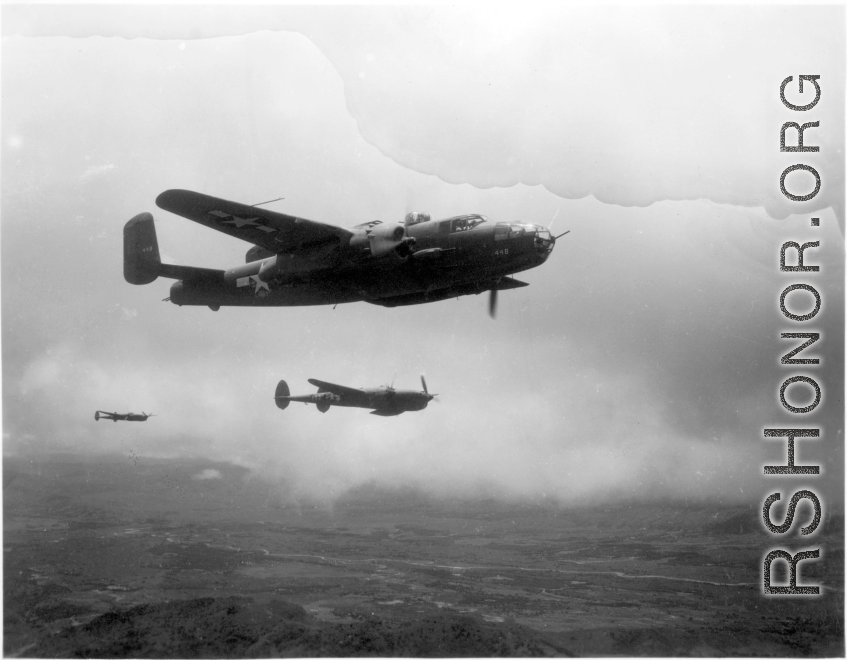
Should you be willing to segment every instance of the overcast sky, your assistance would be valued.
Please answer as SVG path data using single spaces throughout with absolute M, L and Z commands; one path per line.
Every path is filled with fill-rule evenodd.
M 761 438 L 764 426 L 822 426 L 819 441 L 798 441 L 798 463 L 821 462 L 834 495 L 843 476 L 843 416 L 844 10 L 840 7 L 536 7 L 482 12 L 452 7 L 36 7 L 2 7 L 2 278 L 4 455 L 63 450 L 148 456 L 191 455 L 238 462 L 298 493 L 329 500 L 357 484 L 416 485 L 430 492 L 575 501 L 600 498 L 678 496 L 752 502 L 773 483 L 762 481 L 761 465 L 784 461 L 784 445 Z M 373 219 L 398 221 L 414 209 L 440 217 L 469 212 L 569 230 L 545 265 L 521 275 L 531 286 L 501 294 L 498 320 L 487 318 L 485 295 L 391 310 L 366 304 L 276 309 L 180 308 L 165 302 L 171 280 L 133 287 L 122 278 L 122 226 L 142 210 L 154 213 L 163 261 L 222 269 L 242 262 L 249 245 L 160 210 L 153 200 L 168 188 L 185 188 L 250 204 L 283 196 L 268 208 L 347 227 Z M 418 387 L 421 371 L 441 401 L 422 412 L 382 419 L 353 408 L 328 411 L 295 404 L 280 412 L 271 400 L 277 379 L 286 378 L 294 394 L 313 392 L 307 377 L 360 386 Z M 812 374 L 824 388 L 823 404 L 799 420 L 778 405 L 779 384 L 794 374 Z M 816 285 L 824 306 L 811 323 L 788 322 L 777 309 L 780 291 L 797 280 Z M 779 192 L 779 173 L 796 162 L 811 165 L 822 175 L 821 193 L 807 203 L 790 202 Z M 778 359 L 793 346 L 779 332 L 822 332 L 820 367 L 783 368 Z M 822 242 L 809 262 L 823 265 L 816 276 L 778 273 L 779 246 L 786 240 Z M 780 153 L 779 128 L 785 121 L 820 121 L 805 137 L 820 153 Z M 801 105 L 814 99 L 813 87 L 795 88 L 799 74 L 820 75 L 821 99 L 812 112 L 792 112 L 779 101 L 780 82 L 792 74 L 787 100 Z M 157 413 L 145 424 L 94 423 L 95 409 Z M 786 184 L 799 195 L 812 191 L 812 176 L 795 171 Z

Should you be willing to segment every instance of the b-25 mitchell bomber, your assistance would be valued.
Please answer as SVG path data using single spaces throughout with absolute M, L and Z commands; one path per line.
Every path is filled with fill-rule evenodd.
M 132 412 L 124 414 L 101 411 L 95 411 L 95 422 L 102 418 L 107 420 L 111 420 L 115 422 L 120 421 L 129 421 L 144 422 L 150 417 L 155 416 L 156 415 L 143 413 L 139 414 L 133 413 Z
M 428 392 L 425 377 L 421 375 L 423 391 L 407 390 L 395 390 L 392 385 L 380 388 L 357 389 L 308 378 L 309 383 L 318 387 L 317 394 L 292 396 L 286 381 L 282 380 L 278 383 L 274 397 L 278 408 L 286 409 L 291 401 L 316 404 L 318 410 L 323 413 L 327 412 L 331 406 L 350 407 L 358 407 L 372 409 L 371 414 L 382 416 L 396 416 L 404 412 L 423 410 L 436 395 Z
M 333 304 L 361 301 L 391 307 L 432 302 L 489 291 L 489 313 L 494 317 L 498 291 L 528 286 L 508 276 L 543 264 L 555 246 L 556 237 L 541 225 L 489 221 L 484 216 L 470 213 L 432 222 L 428 213 L 407 213 L 404 223 L 369 221 L 348 229 L 184 190 L 167 190 L 156 198 L 158 207 L 252 244 L 246 255 L 246 264 L 223 270 L 167 264 L 161 262 L 152 214 L 143 212 L 130 220 L 124 227 L 124 277 L 130 284 L 149 284 L 160 276 L 176 279 L 166 300 L 178 305 L 205 305 L 216 311 L 222 306 L 291 306 Z

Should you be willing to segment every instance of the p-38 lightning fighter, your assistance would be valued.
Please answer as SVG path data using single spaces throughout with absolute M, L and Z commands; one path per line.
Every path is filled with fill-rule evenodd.
M 372 221 L 347 229 L 184 190 L 169 190 L 159 195 L 155 203 L 161 208 L 252 244 L 246 255 L 246 264 L 223 270 L 166 264 L 161 262 L 152 214 L 143 212 L 130 220 L 124 227 L 124 276 L 128 282 L 138 285 L 151 283 L 160 276 L 180 280 L 172 285 L 168 300 L 177 305 L 205 305 L 216 311 L 222 306 L 287 306 L 333 304 L 361 301 L 389 307 L 431 302 L 490 291 L 489 312 L 494 317 L 497 292 L 528 285 L 507 276 L 543 264 L 553 250 L 556 241 L 547 228 L 535 224 L 491 223 L 483 216 L 471 213 L 433 222 L 427 213 L 408 213 L 404 223 Z
M 150 417 L 155 416 L 156 415 L 143 413 L 139 414 L 133 413 L 132 412 L 124 414 L 107 412 L 99 410 L 95 412 L 95 422 L 102 418 L 107 420 L 111 420 L 115 422 L 120 421 L 127 421 L 144 422 Z
M 372 414 L 382 416 L 396 416 L 404 412 L 423 410 L 436 395 L 428 392 L 425 379 L 422 374 L 421 379 L 423 391 L 405 390 L 395 390 L 392 385 L 381 388 L 357 389 L 309 378 L 309 383 L 318 387 L 318 393 L 309 395 L 291 396 L 287 381 L 281 380 L 277 385 L 274 398 L 278 408 L 286 409 L 291 401 L 316 404 L 318 410 L 324 414 L 331 406 L 370 408 Z

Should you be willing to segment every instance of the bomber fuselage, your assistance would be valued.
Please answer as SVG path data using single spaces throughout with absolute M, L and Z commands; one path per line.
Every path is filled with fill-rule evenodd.
M 271 255 L 262 250 L 250 249 L 247 264 L 226 271 L 221 281 L 200 280 L 176 282 L 172 287 L 170 301 L 178 305 L 294 306 L 364 301 L 387 306 L 414 304 L 509 287 L 508 279 L 501 285 L 497 284 L 503 277 L 541 265 L 552 251 L 555 241 L 546 228 L 531 224 L 488 223 L 480 216 L 470 215 L 409 225 L 402 228 L 403 244 L 375 257 L 372 233 L 382 223 L 369 223 L 355 227 L 348 241 L 304 247 L 294 252 Z

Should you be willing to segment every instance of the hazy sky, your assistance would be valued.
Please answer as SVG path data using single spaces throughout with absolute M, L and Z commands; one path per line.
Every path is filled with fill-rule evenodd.
M 757 502 L 765 488 L 760 465 L 784 460 L 784 445 L 761 438 L 764 426 L 822 425 L 820 441 L 798 441 L 798 462 L 821 462 L 834 493 L 842 477 L 844 216 L 844 10 L 840 7 L 537 7 L 480 12 L 452 7 L 2 7 L 2 274 L 4 454 L 51 451 L 200 456 L 237 461 L 290 488 L 325 500 L 363 482 L 416 485 L 431 492 L 574 500 L 672 495 Z M 171 280 L 135 287 L 122 278 L 122 226 L 139 211 L 154 213 L 163 261 L 220 268 L 242 263 L 248 245 L 157 209 L 154 197 L 168 188 L 185 188 L 251 204 L 284 195 L 269 208 L 347 227 L 373 218 L 398 221 L 413 209 L 441 217 L 468 212 L 571 230 L 545 265 L 520 276 L 531 286 L 501 294 L 498 321 L 488 319 L 484 295 L 392 310 L 360 303 L 331 307 L 209 310 L 165 304 Z M 354 409 L 276 408 L 271 397 L 277 380 L 285 377 L 294 393 L 312 392 L 308 377 L 361 386 L 418 387 L 421 371 L 441 401 L 422 412 L 382 419 Z M 824 386 L 823 404 L 799 421 L 780 407 L 777 392 L 785 377 L 809 373 Z M 778 312 L 779 293 L 796 280 L 813 284 L 823 293 L 824 305 L 812 323 L 791 323 Z M 821 192 L 808 203 L 789 202 L 779 191 L 779 172 L 798 162 L 821 172 Z M 779 332 L 821 331 L 821 367 L 788 369 L 777 362 L 792 346 Z M 778 273 L 779 246 L 786 240 L 822 242 L 810 262 L 823 264 L 817 276 Z M 785 121 L 820 121 L 805 137 L 820 153 L 780 153 L 779 128 Z M 820 74 L 821 100 L 811 112 L 791 112 L 779 100 L 780 82 L 793 75 L 785 96 L 796 105 L 813 99 L 813 88 L 795 89 L 799 74 Z M 157 413 L 145 424 L 94 423 L 95 409 Z M 795 171 L 787 183 L 798 195 L 812 191 L 812 176 Z

